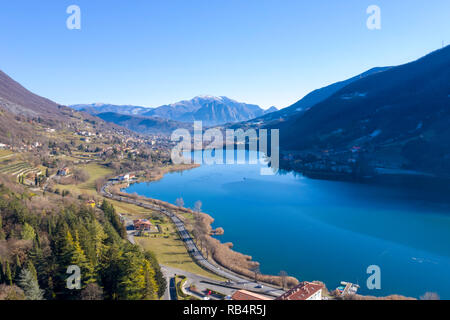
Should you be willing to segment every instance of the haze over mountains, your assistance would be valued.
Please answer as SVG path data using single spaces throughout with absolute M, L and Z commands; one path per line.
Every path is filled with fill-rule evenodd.
M 129 105 L 118 105 L 99 103 L 94 103 L 92 104 L 83 104 L 71 105 L 70 107 L 76 110 L 80 111 L 84 111 L 94 115 L 101 113 L 109 113 L 109 112 L 122 114 L 127 115 L 138 115 L 145 112 L 150 109 L 146 107 L 135 106 Z
M 238 102 L 232 99 L 226 97 L 204 96 L 197 96 L 190 100 L 186 100 L 171 104 L 165 105 L 155 108 L 147 108 L 136 106 L 122 106 L 107 104 L 75 105 L 70 107 L 78 110 L 82 110 L 97 115 L 105 112 L 133 116 L 139 116 L 140 120 L 146 117 L 156 117 L 172 121 L 185 122 L 202 121 L 205 126 L 219 125 L 226 123 L 232 123 L 249 120 L 278 110 L 274 106 L 265 111 L 260 107 L 256 105 Z M 120 119 L 116 115 L 115 119 Z M 126 119 L 131 120 L 131 118 Z
M 123 114 L 111 112 L 105 112 L 103 113 L 96 114 L 96 116 L 104 120 L 121 126 L 134 131 L 138 133 L 154 135 L 163 135 L 170 136 L 173 131 L 179 128 L 185 128 L 189 130 L 193 129 L 192 123 L 188 123 L 175 121 L 158 117 L 148 117 L 136 115 Z

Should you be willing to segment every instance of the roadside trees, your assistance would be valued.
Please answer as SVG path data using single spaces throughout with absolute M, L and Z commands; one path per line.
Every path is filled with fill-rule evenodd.
M 176 201 L 176 205 L 180 208 L 182 208 L 184 205 L 185 204 L 183 198 L 179 197 L 181 198 L 177 198 Z
M 281 285 L 283 290 L 285 290 L 287 282 L 287 277 L 288 275 L 286 271 L 282 270 L 279 273 L 279 275 L 281 279 Z

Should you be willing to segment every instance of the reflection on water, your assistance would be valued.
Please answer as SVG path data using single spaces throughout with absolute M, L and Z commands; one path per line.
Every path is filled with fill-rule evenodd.
M 342 280 L 361 284 L 360 293 L 374 295 L 400 294 L 417 297 L 428 291 L 436 292 L 443 298 L 450 298 L 450 277 L 447 273 L 450 269 L 450 209 L 447 196 L 431 188 L 406 188 L 309 179 L 292 173 L 284 172 L 274 176 L 260 176 L 259 165 L 225 165 L 204 165 L 196 169 L 179 173 L 170 173 L 158 182 L 136 184 L 129 187 L 129 191 L 174 203 L 177 198 L 183 197 L 186 206 L 193 207 L 196 200 L 202 200 L 204 210 L 215 218 L 214 227 L 220 226 L 225 229 L 225 234 L 219 238 L 224 242 L 233 242 L 236 250 L 248 254 L 261 263 L 262 272 L 276 274 L 282 269 L 301 280 L 320 280 L 325 282 L 330 289 L 334 289 Z M 367 267 L 374 264 L 380 266 L 382 275 L 381 290 L 374 291 L 366 289 Z

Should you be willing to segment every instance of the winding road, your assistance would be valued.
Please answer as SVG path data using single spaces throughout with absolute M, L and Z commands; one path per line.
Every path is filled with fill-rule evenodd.
M 107 190 L 116 183 L 113 181 L 108 181 L 102 188 L 100 192 L 104 197 L 118 201 L 124 202 L 159 212 L 170 218 L 174 225 L 175 225 L 181 239 L 184 243 L 189 253 L 198 264 L 205 269 L 231 281 L 226 285 L 235 289 L 244 289 L 253 291 L 262 294 L 274 297 L 278 297 L 285 292 L 277 288 L 264 285 L 261 289 L 261 284 L 243 277 L 227 269 L 222 268 L 219 266 L 212 263 L 204 257 L 196 245 L 186 228 L 182 220 L 181 220 L 172 212 L 169 209 L 147 203 L 141 202 L 134 199 L 113 194 Z M 134 232 L 127 228 L 128 238 L 129 241 L 134 244 Z M 131 220 L 124 220 L 127 227 L 133 224 Z M 213 283 L 225 287 L 224 284 L 217 281 L 209 280 Z M 165 267 L 166 271 L 170 267 Z

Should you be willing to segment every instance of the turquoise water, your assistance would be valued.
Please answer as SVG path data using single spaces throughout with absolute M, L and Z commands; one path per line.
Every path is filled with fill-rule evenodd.
M 450 299 L 450 208 L 448 196 L 430 188 L 418 189 L 409 189 L 310 179 L 290 173 L 267 176 L 260 175 L 259 165 L 242 165 L 205 165 L 189 171 L 168 174 L 158 182 L 133 184 L 126 191 L 130 193 L 136 193 L 174 203 L 177 198 L 182 197 L 186 207 L 193 207 L 197 199 L 203 202 L 203 211 L 215 218 L 214 227 L 222 226 L 226 233 L 219 238 L 224 242 L 233 242 L 235 250 L 252 256 L 254 260 L 260 261 L 262 273 L 278 274 L 281 269 L 301 280 L 320 280 L 326 283 L 329 289 L 335 289 L 342 280 L 360 284 L 360 293 L 380 296 L 394 293 L 418 297 L 428 291 L 437 293 L 442 299 Z M 381 269 L 381 290 L 369 290 L 366 285 L 368 275 L 366 271 L 369 265 L 378 265 Z

